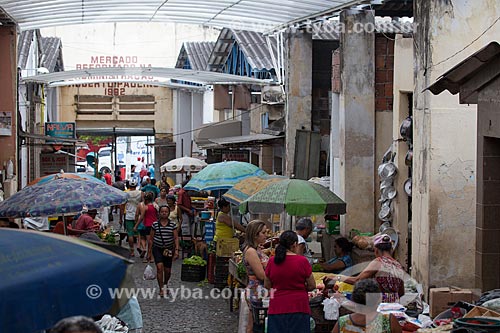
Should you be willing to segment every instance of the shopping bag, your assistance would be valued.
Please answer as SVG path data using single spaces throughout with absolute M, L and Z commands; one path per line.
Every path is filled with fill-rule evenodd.
M 147 265 L 144 271 L 143 275 L 143 279 L 146 280 L 152 280 L 156 279 L 156 275 L 153 270 L 153 268 L 149 265 Z
M 332 298 L 328 298 L 323 301 L 324 309 L 324 318 L 327 320 L 338 320 L 339 316 L 339 313 L 340 305 L 336 299 Z

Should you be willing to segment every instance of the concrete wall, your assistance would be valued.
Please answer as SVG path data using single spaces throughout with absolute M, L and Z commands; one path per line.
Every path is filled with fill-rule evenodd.
M 17 89 L 16 85 L 17 69 L 17 57 L 16 53 L 17 47 L 17 39 L 16 28 L 11 26 L 0 26 L 0 112 L 10 112 L 11 120 L 10 135 L 6 136 L 0 136 L 0 169 L 5 169 L 4 166 L 10 158 L 14 164 L 14 174 L 18 174 L 17 165 L 17 158 L 18 158 L 16 146 L 17 134 L 16 130 L 17 128 Z
M 172 90 L 165 87 L 127 87 L 125 91 L 125 95 L 151 95 L 155 96 L 155 115 L 136 115 L 79 115 L 78 119 L 76 114 L 75 95 L 104 95 L 103 91 L 109 86 L 114 83 L 96 83 L 83 87 L 71 86 L 59 87 L 58 101 L 58 121 L 67 122 L 77 122 L 77 127 L 96 128 L 101 128 L 103 127 L 112 128 L 113 126 L 127 128 L 154 128 L 156 134 L 170 134 L 173 130 L 173 119 L 172 121 L 173 107 Z
M 375 68 L 374 55 L 375 49 L 374 34 L 364 31 L 359 33 L 355 32 L 348 32 L 342 34 L 341 41 L 341 79 L 342 89 L 340 94 L 339 111 L 339 131 L 340 135 L 339 162 L 340 169 L 338 177 L 340 182 L 339 189 L 335 188 L 335 192 L 347 202 L 347 213 L 341 231 L 344 235 L 353 228 L 361 230 L 373 229 L 374 219 L 374 196 L 375 134 L 375 121 L 374 98 Z M 347 32 L 351 29 L 355 23 L 369 23 L 374 24 L 374 12 L 349 10 L 341 12 L 341 20 L 346 26 Z
M 91 56 L 136 56 L 138 60 L 135 65 L 170 67 L 174 67 L 183 42 L 192 41 L 215 41 L 220 33 L 213 28 L 182 24 L 147 22 L 143 23 L 139 22 L 124 22 L 122 23 L 106 23 L 87 25 L 75 25 L 41 29 L 42 35 L 58 37 L 62 39 L 64 63 L 66 70 L 77 69 L 77 65 L 89 64 Z
M 409 199 L 404 190 L 404 183 L 409 176 L 409 167 L 405 165 L 405 157 L 409 147 L 408 142 L 397 141 L 400 137 L 400 128 L 402 121 L 410 114 L 409 105 L 409 93 L 413 93 L 414 84 L 413 69 L 413 38 L 403 38 L 402 35 L 397 35 L 394 44 L 394 67 L 393 92 L 393 115 L 394 115 L 392 132 L 393 150 L 396 154 L 395 163 L 398 169 L 398 173 L 394 181 L 395 187 L 398 193 L 394 200 L 393 225 L 399 232 L 399 245 L 396 251 L 395 256 L 404 267 L 408 268 L 410 264 L 408 256 L 408 251 L 411 244 L 408 240 L 409 236 L 409 226 L 408 221 L 412 218 L 408 216 L 408 209 Z
M 434 285 L 454 285 L 464 287 L 473 287 L 475 262 L 474 254 L 475 250 L 476 126 L 476 106 L 458 105 L 458 96 L 452 96 L 447 91 L 435 96 L 424 90 L 446 71 L 487 44 L 489 41 L 497 39 L 500 31 L 498 24 L 486 31 L 491 24 L 500 14 L 500 4 L 497 0 L 469 1 L 441 1 L 431 2 L 422 0 L 415 3 L 415 21 L 418 25 L 415 36 L 416 85 L 414 92 L 414 173 L 412 206 L 413 218 L 412 274 L 427 287 Z M 455 256 L 460 253 L 460 260 Z
M 311 131 L 312 75 L 311 71 L 312 65 L 312 36 L 308 33 L 297 33 L 288 35 L 286 42 L 286 73 L 287 73 L 285 86 L 287 98 L 286 99 L 286 141 L 285 148 L 286 152 L 285 163 L 286 166 L 284 176 L 290 176 L 295 173 L 295 141 L 297 129 Z

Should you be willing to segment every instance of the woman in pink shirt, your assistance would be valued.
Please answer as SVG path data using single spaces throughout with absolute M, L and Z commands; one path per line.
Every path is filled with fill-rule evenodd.
M 298 255 L 295 252 L 298 245 L 298 238 L 295 232 L 291 231 L 286 231 L 280 236 L 279 243 L 276 249 L 275 256 L 270 259 L 265 271 L 266 275 L 264 282 L 265 287 L 271 291 L 271 295 L 268 313 L 268 333 L 275 333 L 284 332 L 293 333 L 310 333 L 310 310 L 308 292 L 314 290 L 316 286 L 312 272 L 312 268 L 308 261 L 304 256 Z

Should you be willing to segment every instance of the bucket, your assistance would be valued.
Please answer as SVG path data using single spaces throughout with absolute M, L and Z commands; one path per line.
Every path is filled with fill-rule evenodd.
M 500 332 L 500 320 L 488 317 L 489 318 L 481 317 L 473 317 L 469 318 L 460 318 L 456 319 L 453 323 L 453 328 L 456 329 L 462 329 L 460 328 L 466 329 L 470 332 L 479 332 L 483 333 L 492 332 Z
M 211 218 L 211 212 L 209 211 L 202 211 L 200 214 L 200 218 L 203 220 L 207 220 Z
M 326 233 L 330 235 L 336 235 L 340 234 L 340 221 L 338 220 L 326 220 Z

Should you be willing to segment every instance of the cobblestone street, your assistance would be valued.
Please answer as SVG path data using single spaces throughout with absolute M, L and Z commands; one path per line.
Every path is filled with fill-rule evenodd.
M 229 312 L 229 301 L 220 297 L 217 299 L 209 296 L 213 286 L 205 283 L 184 282 L 180 281 L 182 260 L 178 260 L 173 264 L 172 271 L 172 277 L 168 286 L 175 292 L 182 287 L 188 292 L 196 291 L 199 295 L 203 295 L 202 299 L 193 297 L 188 299 L 181 299 L 180 292 L 176 299 L 172 301 L 172 297 L 164 299 L 158 297 L 158 287 L 156 279 L 147 281 L 142 278 L 146 264 L 142 263 L 141 259 L 136 256 L 133 272 L 134 277 L 137 288 L 155 288 L 154 298 L 150 299 L 138 296 L 143 316 L 144 328 L 144 333 L 155 333 L 174 332 L 178 333 L 185 332 L 193 333 L 224 332 L 232 333 L 237 332 L 238 324 L 238 312 Z

